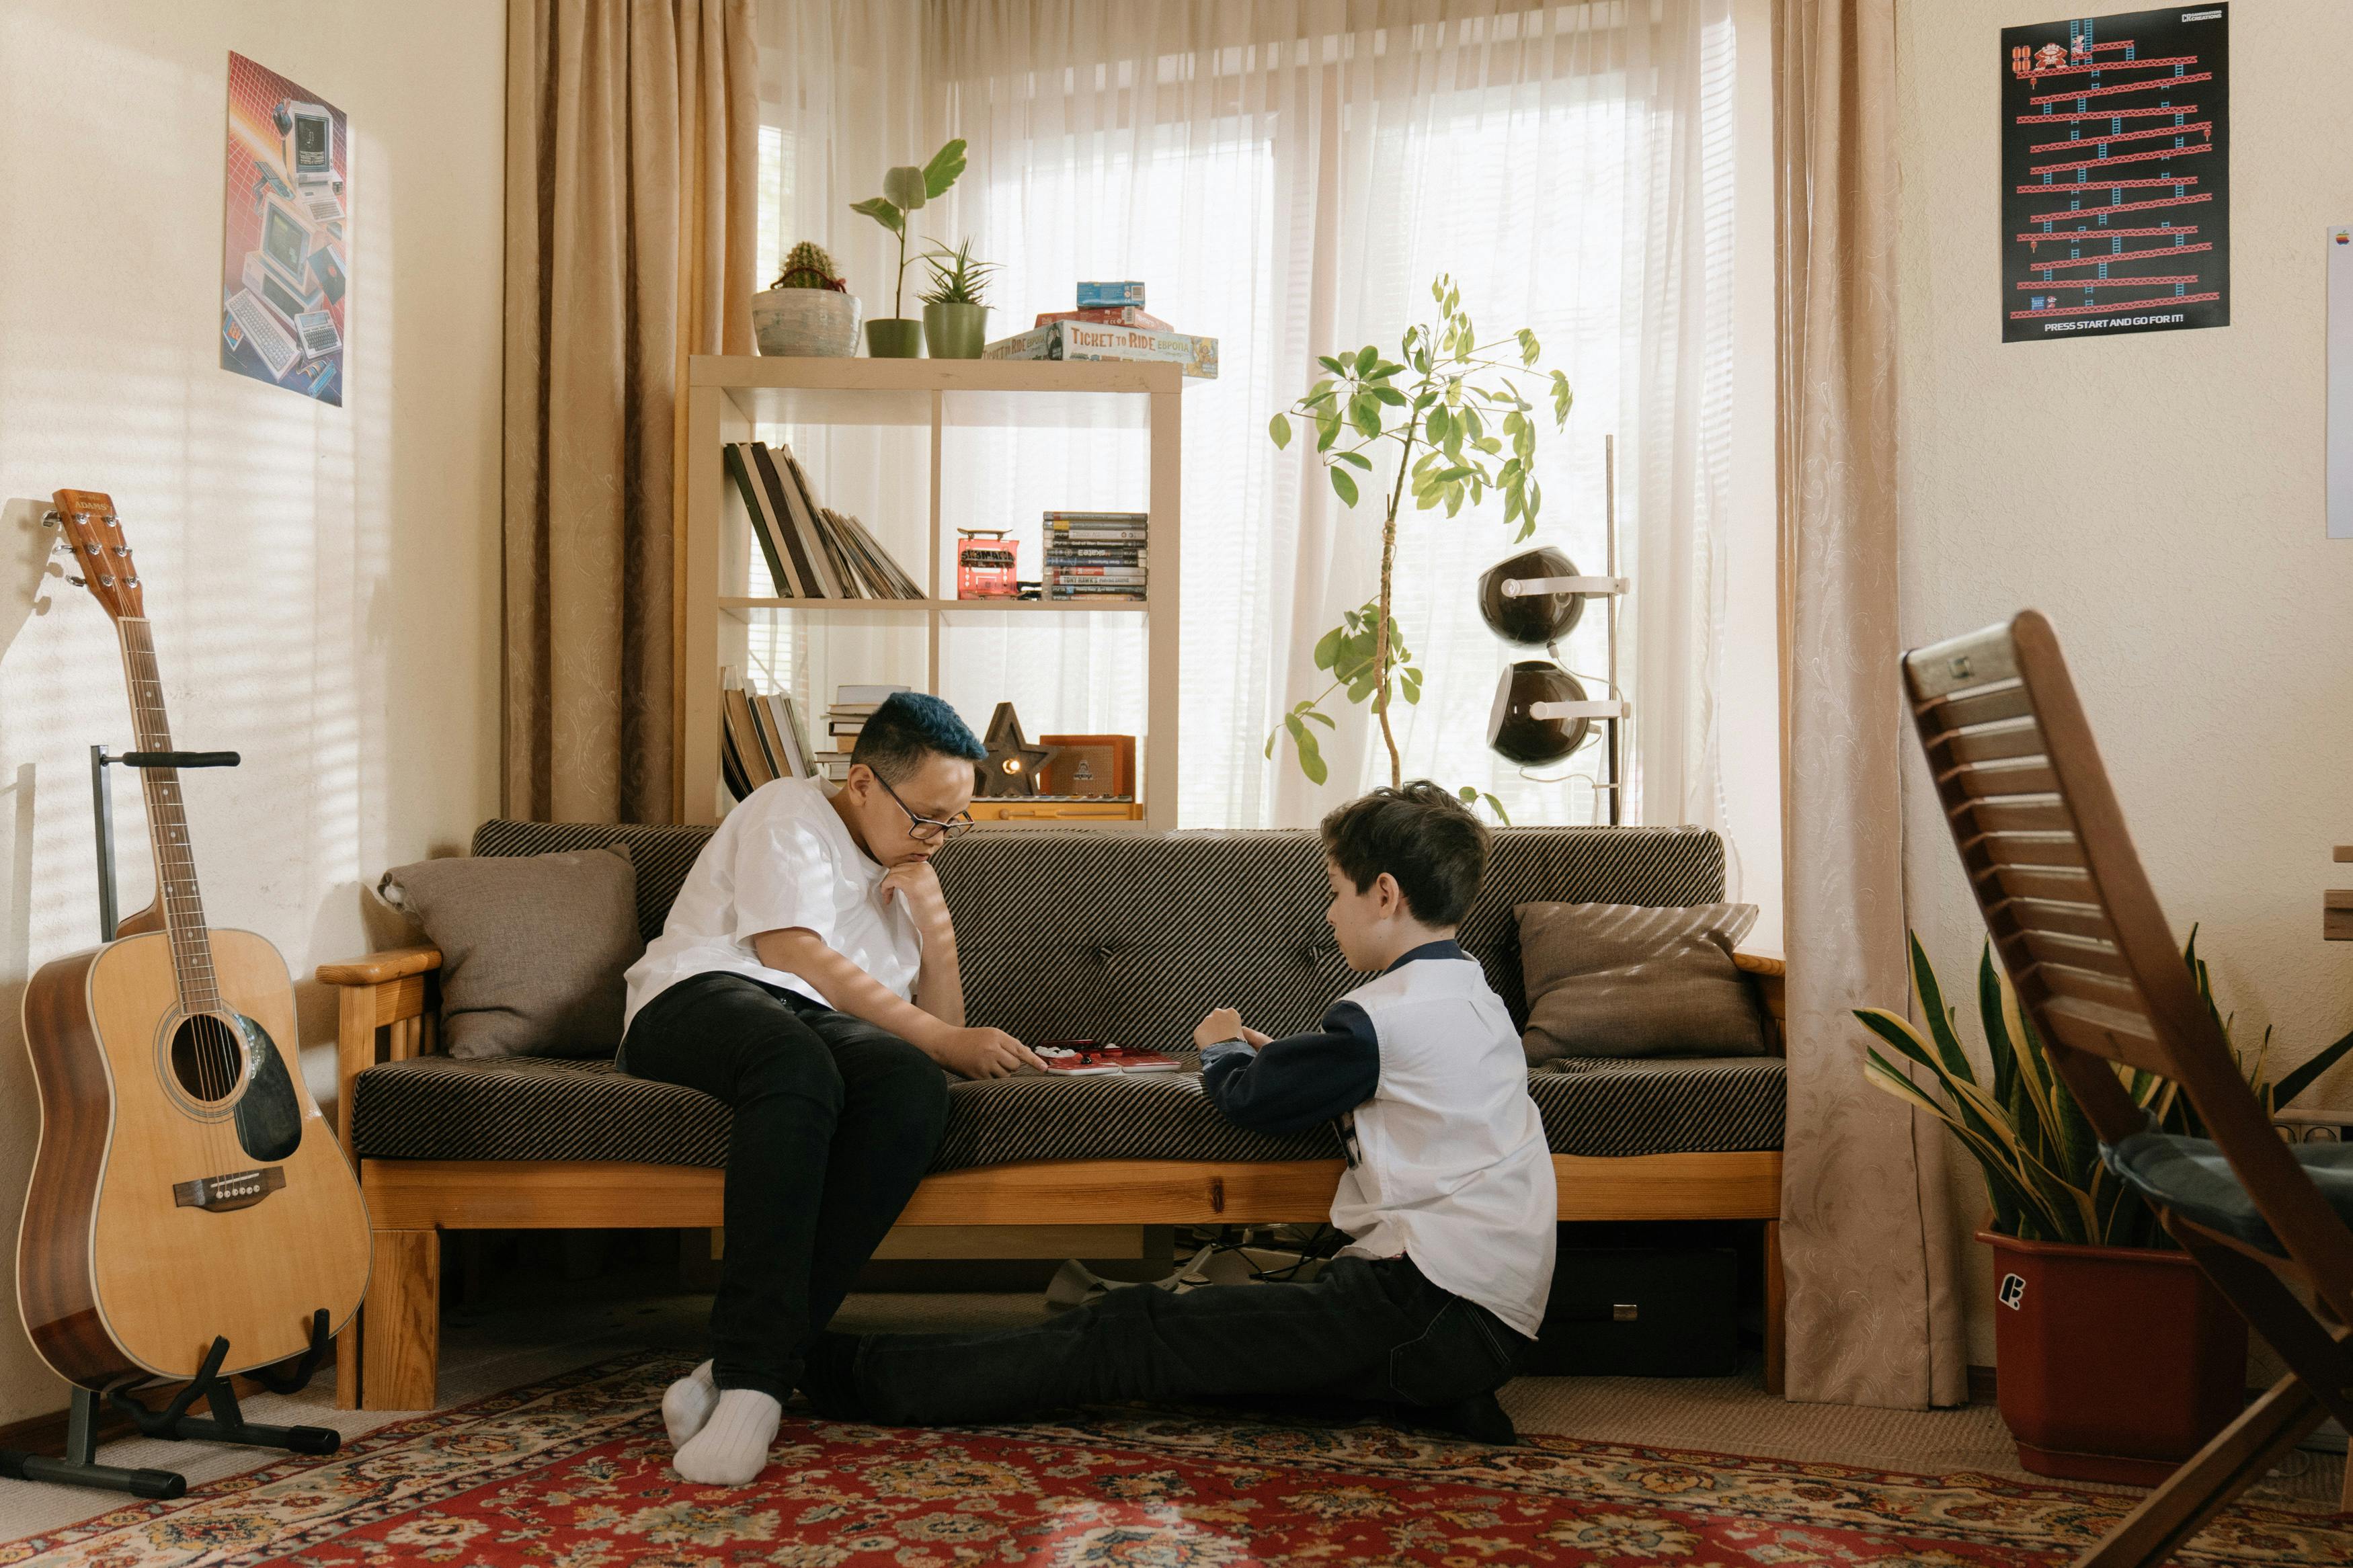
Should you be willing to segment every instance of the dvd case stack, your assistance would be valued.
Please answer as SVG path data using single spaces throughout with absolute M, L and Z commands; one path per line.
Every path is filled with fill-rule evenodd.
M 1148 578 L 1147 548 L 1147 512 L 1050 511 L 1044 513 L 1045 544 L 1041 587 L 1047 599 L 1069 601 L 1144 602 Z

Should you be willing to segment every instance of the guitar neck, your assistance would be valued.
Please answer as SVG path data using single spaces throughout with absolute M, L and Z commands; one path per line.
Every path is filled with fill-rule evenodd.
M 171 947 L 174 974 L 183 1007 L 190 1012 L 216 1009 L 221 1005 L 207 930 L 176 770 L 170 768 L 140 768 L 157 879 L 158 900 Z M 127 616 L 117 620 L 137 749 L 147 752 L 170 752 L 173 746 L 149 620 Z

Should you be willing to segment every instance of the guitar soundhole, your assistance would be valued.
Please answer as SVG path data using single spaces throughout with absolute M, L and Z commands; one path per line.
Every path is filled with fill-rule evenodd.
M 174 1035 L 170 1053 L 171 1068 L 182 1089 L 195 1100 L 207 1104 L 227 1099 L 238 1088 L 243 1069 L 242 1041 L 229 1022 L 213 1015 L 197 1015 L 184 1019 Z

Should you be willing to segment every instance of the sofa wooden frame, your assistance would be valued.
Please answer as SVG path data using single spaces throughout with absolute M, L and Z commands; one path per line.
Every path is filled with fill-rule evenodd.
M 353 1079 L 368 1067 L 435 1050 L 437 948 L 413 945 L 319 968 L 317 979 L 339 991 L 338 1122 L 367 1200 L 375 1252 L 363 1313 L 337 1342 L 337 1404 L 372 1410 L 427 1409 L 436 1405 L 442 1232 L 482 1229 L 714 1227 L 722 1223 L 722 1171 L 629 1162 L 359 1160 L 351 1144 Z M 927 1177 L 901 1217 L 901 1228 L 1303 1223 L 1324 1220 L 1343 1163 L 1320 1162 L 1036 1161 L 964 1170 Z M 1783 1154 L 1771 1150 L 1604 1157 L 1555 1155 L 1561 1220 L 1759 1220 L 1765 1225 L 1767 1387 L 1782 1391 L 1784 1306 L 1778 1231 Z M 1736 954 L 1776 1022 L 1784 1017 L 1784 967 L 1779 958 Z

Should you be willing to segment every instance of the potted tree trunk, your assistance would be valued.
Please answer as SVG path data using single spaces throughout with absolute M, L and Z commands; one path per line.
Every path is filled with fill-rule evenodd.
M 1941 1120 L 1979 1164 L 1991 1208 L 1978 1236 L 1994 1253 L 1998 1405 L 2027 1470 L 2053 1477 L 2148 1486 L 2160 1483 L 2242 1411 L 2248 1335 L 2244 1321 L 2164 1230 L 2149 1206 L 2102 1163 L 2098 1140 L 2049 1058 L 1988 945 L 1981 956 L 1977 990 L 1992 1080 L 1981 1081 L 1963 1048 L 1933 969 L 1915 936 L 1910 946 L 1915 994 L 1926 1037 L 1902 1016 L 1883 1009 L 1859 1009 L 1857 1018 L 1936 1087 L 1934 1095 L 1878 1049 L 1869 1050 L 1864 1072 L 1873 1085 Z M 2353 1048 L 2352 1034 L 2273 1083 L 2263 1071 L 2269 1033 L 2253 1053 L 2234 1053 L 2260 1101 L 2274 1112 Z M 2203 1135 L 2193 1108 L 2174 1083 L 2120 1067 L 2123 1086 L 2165 1131 Z M 2211 1010 L 2211 976 L 2196 953 L 2194 932 L 2184 956 Z

